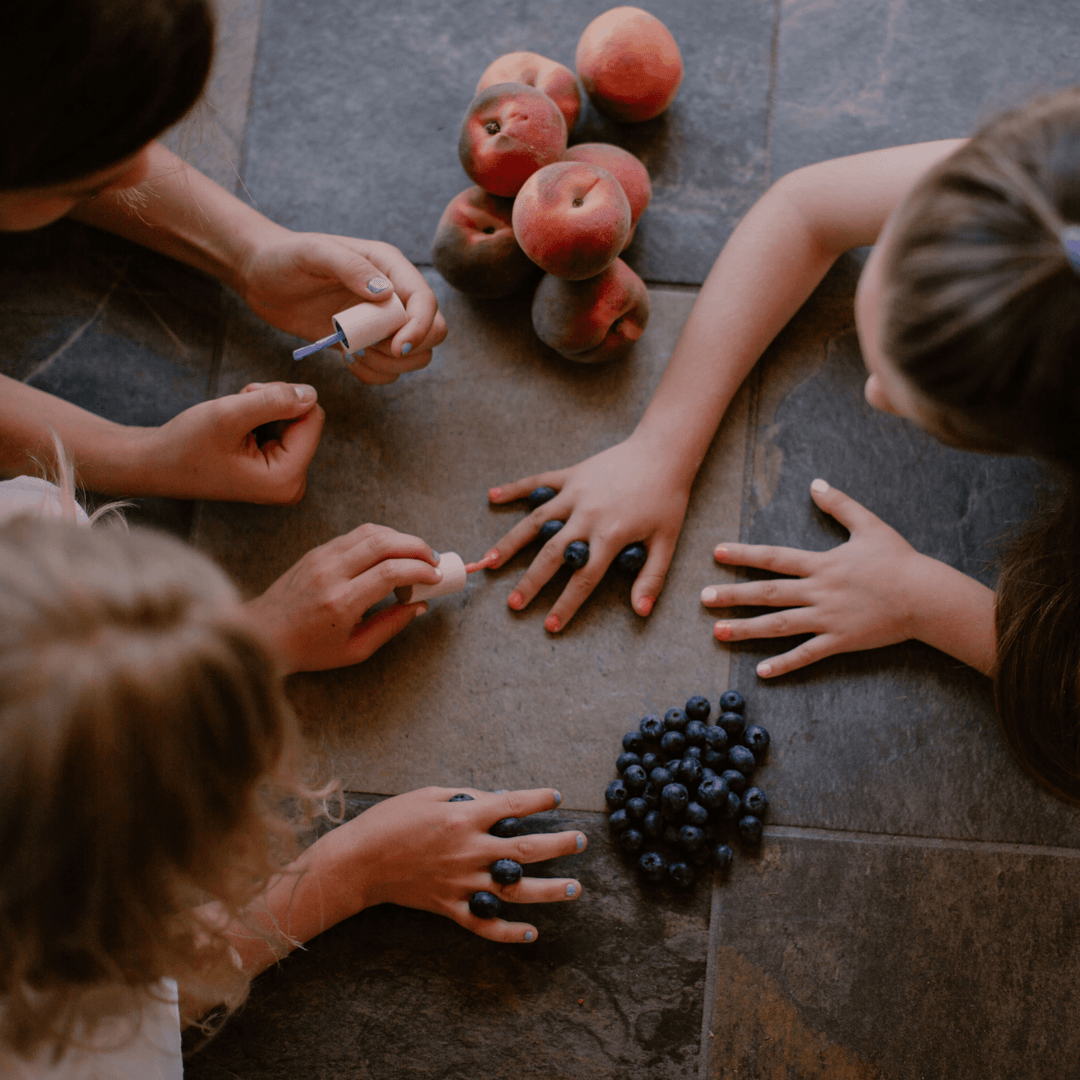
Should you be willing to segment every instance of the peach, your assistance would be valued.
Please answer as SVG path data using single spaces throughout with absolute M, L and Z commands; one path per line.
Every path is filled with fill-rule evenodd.
M 578 280 L 594 277 L 611 264 L 625 245 L 630 227 L 630 209 L 628 200 L 619 182 L 606 170 L 585 162 L 565 161 L 547 166 L 531 176 L 522 187 L 513 207 L 512 220 L 515 235 L 524 253 L 548 273 L 563 278 Z
M 533 52 L 513 52 L 500 57 L 491 63 L 481 77 L 476 88 L 477 93 L 495 84 L 506 82 L 522 83 L 533 87 L 548 95 L 557 105 L 564 116 L 568 131 L 572 130 L 580 114 L 581 98 L 576 78 L 568 67 Z
M 679 48 L 671 34 L 660 20 L 642 9 L 626 6 L 611 9 L 597 17 L 587 26 L 578 43 L 575 56 L 577 73 L 589 97 L 599 112 L 611 119 L 622 122 L 638 122 L 648 120 L 662 113 L 675 97 L 683 77 L 683 65 Z
M 651 200 L 651 185 L 648 173 L 643 163 L 633 154 L 617 146 L 603 143 L 585 143 L 570 147 L 564 156 L 564 160 L 583 161 L 597 166 L 612 174 L 621 185 L 628 199 L 631 215 L 631 227 L 624 249 L 632 241 L 638 220 Z
M 542 279 L 534 297 L 532 309 L 533 325 L 540 339 L 565 358 L 584 363 L 596 363 L 623 358 L 642 334 L 649 316 L 649 295 L 643 281 L 620 259 L 616 259 L 603 273 L 585 280 L 569 281 L 549 274 Z
M 499 83 L 482 90 L 471 102 L 462 125 L 458 147 L 461 163 L 472 181 L 490 194 L 513 197 L 528 177 L 544 166 L 560 160 L 566 149 L 567 133 L 565 118 L 555 102 L 540 90 L 522 83 Z
M 512 200 L 488 194 L 478 187 L 472 187 L 454 197 L 440 219 L 431 252 L 434 266 L 449 284 L 467 294 L 484 298 L 499 298 L 508 296 L 536 280 L 541 272 L 518 245 L 512 230 Z

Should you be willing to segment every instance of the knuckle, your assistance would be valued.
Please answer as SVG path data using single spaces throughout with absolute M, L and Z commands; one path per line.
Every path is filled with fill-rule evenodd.
M 763 600 L 770 601 L 776 598 L 778 590 L 777 584 L 775 580 L 769 580 L 762 583 L 760 594 Z
M 771 621 L 771 628 L 776 634 L 781 636 L 787 634 L 790 630 L 790 619 L 785 613 L 781 612 L 770 617 Z

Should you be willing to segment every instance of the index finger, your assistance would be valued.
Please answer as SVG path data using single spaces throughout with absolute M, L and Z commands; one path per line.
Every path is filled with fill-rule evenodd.
M 562 796 L 556 789 L 542 788 L 506 792 L 498 795 L 492 795 L 490 801 L 484 800 L 482 804 L 485 810 L 495 814 L 491 819 L 489 827 L 505 817 L 522 818 L 536 813 L 555 809 L 561 804 Z
M 489 500 L 494 503 L 501 504 L 519 499 L 524 498 L 538 487 L 547 486 L 560 491 L 564 484 L 568 469 L 563 469 L 541 473 L 519 480 L 493 487 L 489 489 Z

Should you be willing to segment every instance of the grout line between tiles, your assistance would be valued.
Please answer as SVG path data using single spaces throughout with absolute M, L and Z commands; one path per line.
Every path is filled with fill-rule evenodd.
M 719 937 L 719 928 L 722 916 L 721 885 L 717 880 L 713 882 L 709 923 L 707 967 L 705 977 L 699 1059 L 698 1080 L 708 1080 L 711 1061 L 711 1031 L 715 1001 L 716 972 Z

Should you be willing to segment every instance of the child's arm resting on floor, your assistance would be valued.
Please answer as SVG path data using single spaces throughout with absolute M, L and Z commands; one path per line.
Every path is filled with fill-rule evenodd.
M 810 490 L 815 503 L 851 532 L 848 541 L 826 552 L 814 552 L 760 545 L 724 544 L 716 549 L 716 559 L 726 565 L 749 566 L 791 576 L 759 581 L 710 586 L 701 593 L 705 606 L 721 608 L 766 606 L 787 609 L 750 618 L 721 620 L 713 633 L 722 642 L 814 634 L 789 652 L 762 661 L 756 670 L 761 677 L 776 677 L 836 653 L 876 648 L 910 639 L 922 640 L 988 675 L 995 661 L 994 596 L 992 590 L 950 566 L 918 553 L 896 532 L 856 501 L 816 479 Z
M 734 230 L 704 283 L 657 389 L 638 426 L 627 440 L 571 468 L 541 473 L 492 489 L 490 497 L 497 504 L 521 498 L 538 485 L 552 486 L 559 494 L 520 522 L 497 543 L 500 565 L 534 538 L 544 520 L 564 520 L 564 529 L 541 550 L 517 586 L 514 607 L 526 606 L 562 564 L 561 553 L 570 540 L 586 539 L 591 547 L 588 565 L 574 574 L 550 613 L 564 627 L 625 545 L 641 540 L 650 553 L 630 592 L 634 611 L 647 615 L 661 589 L 681 529 L 691 485 L 722 418 L 743 379 L 770 342 L 806 300 L 838 256 L 848 249 L 875 243 L 886 219 L 920 177 L 961 143 L 951 140 L 866 153 L 809 166 L 787 175 L 771 187 Z

